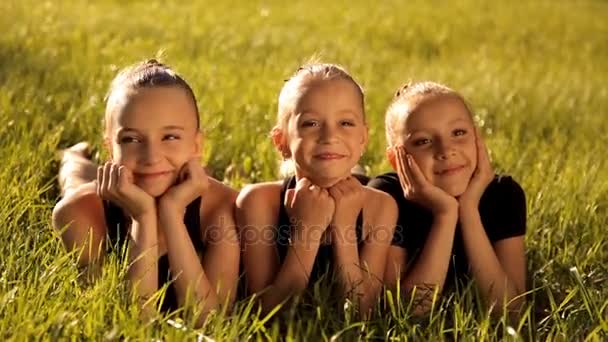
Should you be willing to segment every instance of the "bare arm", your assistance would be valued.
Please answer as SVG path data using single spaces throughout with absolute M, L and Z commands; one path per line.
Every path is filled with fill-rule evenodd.
M 131 227 L 129 233 L 129 240 L 128 257 L 129 261 L 128 278 L 134 291 L 140 300 L 146 314 L 150 314 L 154 310 L 147 301 L 158 289 L 158 260 L 159 254 L 158 249 L 157 218 L 154 212 L 132 219 Z
M 432 304 L 433 295 L 435 291 L 441 292 L 447 276 L 455 233 L 455 229 L 457 221 L 457 214 L 449 212 L 443 214 L 435 215 L 428 235 L 425 243 L 415 263 L 406 272 L 404 278 L 402 278 L 402 288 L 409 293 L 414 291 L 414 299 L 415 303 L 414 312 L 417 314 L 422 314 L 429 310 Z
M 462 235 L 465 249 L 470 265 L 472 273 L 484 297 L 489 305 L 494 305 L 499 308 L 503 307 L 503 303 L 507 303 L 507 310 L 518 311 L 524 299 L 519 297 L 525 290 L 525 263 L 524 240 L 523 236 L 519 236 L 501 240 L 492 245 L 487 236 L 478 211 L 476 210 L 461 213 Z
M 105 224 L 102 201 L 96 194 L 94 184 L 87 184 L 60 200 L 53 209 L 52 218 L 53 227 L 61 234 L 61 238 L 65 247 L 68 252 L 74 251 L 78 251 L 78 267 L 85 270 L 84 275 L 89 276 L 94 280 L 100 273 L 100 266 L 105 254 L 105 237 L 107 229 Z
M 211 211 L 209 215 L 202 218 L 206 233 L 204 238 L 206 246 L 205 252 L 203 258 L 203 267 L 212 286 L 218 297 L 219 305 L 225 304 L 229 306 L 233 304 L 237 294 L 239 271 L 240 247 L 234 217 L 234 202 L 236 198 L 236 192 L 220 200 L 228 202 Z
M 159 203 L 159 223 L 165 233 L 167 244 L 170 268 L 175 279 L 174 283 L 177 294 L 179 305 L 182 306 L 186 303 L 188 296 L 193 296 L 194 301 L 199 305 L 202 310 L 203 321 L 208 312 L 218 307 L 218 300 L 217 295 L 213 289 L 200 261 L 183 220 L 183 210 L 165 204 Z
M 373 208 L 364 208 L 364 216 L 368 218 L 366 222 L 368 235 L 364 239 L 360 252 L 356 239 L 356 235 L 343 233 L 349 230 L 343 229 L 332 229 L 332 241 L 336 241 L 333 248 L 339 282 L 342 284 L 342 295 L 355 300 L 359 305 L 361 313 L 365 316 L 372 308 L 382 286 L 389 245 L 393 235 L 397 214 L 397 208 L 395 202 L 390 196 L 383 193 L 367 190 L 367 195 L 374 199 L 366 202 L 373 204 Z M 349 231 L 354 232 L 356 220 L 355 216 Z M 334 233 L 341 231 L 340 235 Z
M 291 233 L 291 242 L 284 261 L 280 265 L 276 243 L 276 234 L 275 227 L 277 223 L 280 185 L 263 184 L 246 187 L 238 196 L 236 204 L 236 219 L 240 232 L 243 255 L 243 262 L 248 291 L 252 293 L 261 293 L 261 302 L 263 311 L 268 312 L 294 294 L 304 290 L 307 286 L 320 243 L 320 234 L 302 234 L 306 227 L 299 221 Z

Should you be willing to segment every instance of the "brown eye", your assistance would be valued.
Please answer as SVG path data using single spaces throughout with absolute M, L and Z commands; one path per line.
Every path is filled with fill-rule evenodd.
M 136 143 L 141 141 L 138 138 L 130 136 L 125 136 L 120 138 L 119 139 L 119 143 L 121 144 Z
M 163 140 L 178 140 L 181 138 L 177 135 L 173 134 L 168 134 L 163 137 Z
M 413 144 L 416 146 L 422 146 L 431 143 L 431 140 L 426 138 L 420 138 L 422 139 L 418 139 L 414 140 Z
M 467 134 L 467 131 L 463 129 L 457 129 L 453 131 L 453 135 L 456 136 L 463 136 Z
M 355 122 L 350 120 L 344 120 L 340 122 L 340 125 L 343 126 L 348 127 L 352 127 L 356 126 Z
M 301 127 L 315 127 L 319 125 L 317 121 L 315 120 L 306 120 L 301 123 Z

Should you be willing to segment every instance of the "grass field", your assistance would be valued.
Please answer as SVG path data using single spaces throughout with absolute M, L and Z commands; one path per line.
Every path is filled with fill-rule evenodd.
M 314 2 L 252 1 L 198 2 L 189 6 L 159 1 L 55 1 L 5 0 L 0 2 L 0 289 L 0 339 L 68 338 L 79 339 L 194 339 L 200 331 L 219 340 L 246 339 L 308 339 L 433 340 L 441 338 L 470 340 L 519 339 L 602 340 L 608 339 L 608 60 L 608 1 L 383 1 L 373 5 L 366 1 L 322 1 Z M 137 307 L 128 303 L 118 263 L 108 260 L 102 280 L 89 287 L 79 286 L 73 256 L 67 255 L 50 225 L 50 213 L 57 200 L 57 150 L 84 139 L 100 147 L 104 94 L 117 68 L 160 54 L 189 80 L 197 94 L 206 136 L 205 161 L 217 177 L 239 189 L 245 183 L 277 179 L 277 156 L 266 134 L 274 123 L 277 95 L 285 79 L 312 54 L 345 65 L 365 87 L 371 140 L 362 162 L 371 176 L 389 169 L 384 157 L 383 113 L 395 89 L 404 81 L 430 79 L 443 82 L 462 92 L 472 103 L 498 171 L 512 174 L 526 190 L 528 209 L 527 253 L 530 276 L 529 307 L 521 321 L 507 329 L 473 304 L 470 293 L 450 298 L 424 322 L 410 318 L 405 301 L 387 300 L 389 309 L 366 322 L 358 322 L 346 311 L 329 306 L 323 294 L 315 295 L 314 306 L 278 314 L 279 319 L 259 316 L 246 299 L 238 304 L 234 314 L 213 316 L 201 330 L 177 329 L 162 317 L 148 324 L 137 319 Z M 237 171 L 225 175 L 227 167 Z

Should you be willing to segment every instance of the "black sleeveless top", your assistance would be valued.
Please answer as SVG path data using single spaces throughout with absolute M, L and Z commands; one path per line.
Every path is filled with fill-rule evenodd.
M 479 211 L 484 229 L 491 243 L 507 238 L 524 235 L 526 231 L 526 203 L 524 191 L 514 179 L 506 175 L 496 175 L 494 179 L 487 187 L 480 200 Z M 433 217 L 430 211 L 408 200 L 404 196 L 397 173 L 392 172 L 380 175 L 370 181 L 368 186 L 381 190 L 389 194 L 396 200 L 399 210 L 399 216 L 392 243 L 406 249 L 408 256 L 408 265 L 416 261 L 425 245 L 432 226 Z M 461 234 L 459 222 L 456 227 L 451 259 L 444 286 L 447 291 L 464 288 L 470 279 L 469 270 L 469 264 Z
M 105 219 L 108 230 L 108 239 L 110 252 L 111 250 L 121 252 L 129 240 L 127 228 L 129 222 L 125 216 L 121 208 L 108 201 L 103 201 L 104 205 Z M 204 245 L 200 238 L 200 211 L 201 197 L 199 197 L 187 206 L 184 217 L 184 222 L 193 245 L 198 254 L 203 253 Z M 158 282 L 159 288 L 173 279 L 169 267 L 169 263 L 168 254 L 163 254 L 158 261 Z M 161 310 L 168 312 L 173 311 L 179 308 L 177 298 L 177 294 L 172 282 L 168 287 L 161 305 Z
M 295 188 L 296 182 L 295 175 L 285 179 L 280 195 L 280 205 L 279 216 L 276 228 L 276 244 L 279 256 L 279 261 L 281 265 L 286 257 L 289 246 L 289 241 L 292 227 L 284 203 L 286 190 Z M 329 271 L 333 264 L 332 244 L 320 244 L 308 282 L 309 287 L 322 278 Z M 361 211 L 357 217 L 356 226 L 356 230 L 357 242 L 360 246 L 363 239 L 363 216 Z

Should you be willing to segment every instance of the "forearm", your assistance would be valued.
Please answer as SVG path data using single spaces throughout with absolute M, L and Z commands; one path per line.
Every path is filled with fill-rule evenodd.
M 460 219 L 463 242 L 472 273 L 484 297 L 489 305 L 495 305 L 501 308 L 504 300 L 507 303 L 509 308 L 514 309 L 518 308 L 520 304 L 520 300 L 512 300 L 524 290 L 522 289 L 517 289 L 516 285 L 508 276 L 501 264 L 484 229 L 478 210 L 469 210 L 461 212 Z
M 128 255 L 130 266 L 128 272 L 128 278 L 136 295 L 145 303 L 158 289 L 158 269 L 157 265 L 158 259 L 158 240 L 156 230 L 157 224 L 155 215 L 149 215 L 133 221 L 130 232 L 130 241 Z
M 194 301 L 200 305 L 203 312 L 205 314 L 218 306 L 218 299 L 201 264 L 200 260 L 188 233 L 187 228 L 183 222 L 183 214 L 179 211 L 167 209 L 161 207 L 159 215 L 159 223 L 166 239 L 171 272 L 174 276 L 174 285 L 176 289 L 179 305 L 185 305 L 188 296 L 193 296 Z
M 366 311 L 369 306 L 370 298 L 375 298 L 375 293 L 372 288 L 371 277 L 364 277 L 358 248 L 358 244 L 356 240 L 356 235 L 352 234 L 349 235 L 349 228 L 353 234 L 355 230 L 354 223 L 350 225 L 334 226 L 331 228 L 333 251 L 333 255 L 335 263 L 334 267 L 340 286 L 340 295 L 353 301 L 360 307 L 362 311 Z
M 293 295 L 306 289 L 314 263 L 320 244 L 318 239 L 307 236 L 297 234 L 293 234 L 285 259 L 271 285 L 265 289 L 261 297 L 263 311 L 267 312 Z
M 407 270 L 403 284 L 407 289 L 411 289 L 416 286 L 425 287 L 432 286 L 441 289 L 445 283 L 447 272 L 449 267 L 457 221 L 457 216 L 456 212 L 447 214 L 435 216 L 425 243 L 415 263 Z
M 415 315 L 425 314 L 431 308 L 435 291 L 441 292 L 445 283 L 451 257 L 457 220 L 457 212 L 452 212 L 441 215 L 435 215 L 428 235 L 425 243 L 417 259 L 411 267 L 406 271 L 402 285 L 408 296 L 414 296 L 407 300 L 413 300 L 413 311 Z

